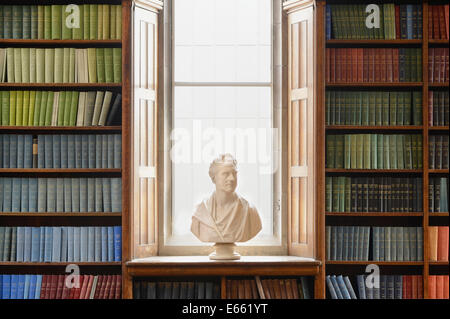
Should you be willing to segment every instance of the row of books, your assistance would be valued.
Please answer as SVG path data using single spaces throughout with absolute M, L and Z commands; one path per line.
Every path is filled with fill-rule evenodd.
M 401 134 L 392 135 L 380 134 L 353 134 L 337 135 L 329 134 L 326 138 L 326 168 L 364 169 L 423 169 L 423 162 L 422 135 L 410 134 L 405 135 Z
M 423 193 L 422 178 L 398 177 L 356 177 L 334 176 L 326 176 L 326 212 L 423 212 Z
M 447 275 L 431 275 L 429 276 L 428 287 L 428 295 L 430 299 L 449 299 L 449 276 Z M 448 13 L 448 8 L 447 11 Z
M 429 169 L 449 169 L 449 135 L 429 135 Z
M 429 82 L 434 83 L 438 83 L 449 82 L 449 47 L 445 48 L 430 48 L 428 58 L 428 74 Z
M 449 4 L 445 5 L 428 5 L 428 31 L 429 39 L 449 39 Z
M 432 91 L 430 90 L 428 94 L 428 121 L 430 126 L 449 126 L 449 91 Z
M 449 239 L 449 226 L 430 226 L 429 229 L 430 254 L 430 261 L 448 261 Z
M 54 39 L 83 39 L 87 40 L 102 39 L 121 39 L 122 9 L 120 5 L 98 4 L 93 4 L 79 5 L 72 4 L 68 5 L 0 5 L 0 39 Z
M 157 281 L 135 280 L 133 283 L 133 299 L 220 299 L 220 283 L 209 281 L 181 281 L 183 282 L 175 281 Z
M 74 212 L 121 212 L 122 208 L 122 182 L 121 178 L 102 178 L 98 177 L 92 178 L 54 178 L 0 177 L 0 212 L 65 212 L 69 213 Z
M 379 227 L 357 226 L 326 226 L 326 254 L 327 260 L 334 261 L 419 261 L 423 260 L 423 227 Z
M 393 3 L 376 4 L 376 9 L 369 8 L 369 12 L 374 12 L 371 14 L 379 14 L 379 27 L 375 27 L 369 28 L 366 23 L 368 14 L 367 11 L 368 5 L 326 5 L 326 39 L 422 39 L 423 10 L 421 5 L 415 5 L 411 4 L 403 5 L 396 5 Z
M 75 227 L 71 226 L 33 227 L 7 227 L 0 227 L 0 251 L 1 261 L 20 262 L 108 262 L 121 261 L 121 242 L 122 244 L 121 226 L 109 226 Z
M 68 275 L 42 274 L 0 274 L 0 299 L 95 299 L 121 299 L 122 279 L 121 275 L 73 275 L 70 279 Z
M 48 91 L 0 91 L 1 105 L 0 123 L 4 126 L 98 126 L 113 125 L 121 122 L 121 93 L 115 95 L 109 91 L 91 91 L 87 92 L 69 91 L 62 91 L 58 92 Z
M 348 276 L 338 275 L 327 275 L 326 278 L 327 290 L 331 299 L 423 299 L 423 277 L 418 275 L 380 275 L 376 281 L 370 280 L 370 283 L 367 283 L 367 275 L 357 275 L 353 284 Z M 354 283 L 358 289 L 352 288 Z
M 0 135 L 0 168 L 105 168 L 110 169 L 117 168 L 121 168 L 122 144 L 122 136 L 119 134 L 99 134 L 95 135 L 91 134 L 73 135 L 36 135 L 38 136 L 17 134 L 11 135 Z
M 311 299 L 310 285 L 308 277 L 290 278 L 271 278 L 273 279 L 265 278 L 261 279 L 258 275 L 253 279 L 227 279 L 226 286 L 226 298 L 229 299 Z
M 422 93 L 418 91 L 411 92 L 363 91 L 333 91 L 326 90 L 326 125 L 356 125 L 371 126 L 422 125 Z
M 421 49 L 413 48 L 326 48 L 326 79 L 328 83 L 339 83 L 384 82 L 422 82 L 422 53 Z
M 87 48 L 83 49 L 73 48 L 5 48 L 0 50 L 0 82 L 17 83 L 121 83 L 122 79 L 122 48 Z
M 429 182 L 429 212 L 449 212 L 448 205 L 448 177 L 430 177 Z

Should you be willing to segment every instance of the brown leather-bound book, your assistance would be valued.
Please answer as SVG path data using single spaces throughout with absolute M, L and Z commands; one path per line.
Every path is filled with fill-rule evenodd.
M 386 48 L 386 82 L 392 82 L 393 80 L 393 53 L 392 55 L 393 51 L 391 48 Z
M 258 289 L 256 284 L 256 280 L 250 280 L 251 289 L 252 295 L 252 299 L 260 299 L 260 294 L 259 296 Z
M 449 82 L 449 48 L 444 48 L 445 52 L 445 82 Z
M 429 39 L 434 39 L 433 34 L 433 13 L 432 6 L 429 6 L 428 9 L 428 35 Z
M 418 299 L 418 276 L 416 275 L 412 275 L 411 278 L 411 299 Z
M 381 70 L 383 66 L 382 53 L 382 49 L 380 48 L 375 48 L 375 62 L 374 73 L 375 71 L 374 80 L 376 82 L 381 82 L 381 78 L 382 74 Z
M 369 50 L 367 49 L 362 49 L 363 51 L 363 82 L 368 82 L 369 80 L 369 63 L 370 59 L 369 54 Z
M 387 63 L 388 65 L 387 58 L 386 49 L 384 48 L 380 48 L 380 82 L 386 82 L 387 80 L 387 74 L 386 76 L 387 70 Z
M 236 283 L 237 281 L 238 291 L 238 299 L 245 299 L 245 288 L 244 281 L 242 280 L 235 280 Z
M 330 83 L 330 56 L 331 52 L 330 49 L 326 49 L 326 69 L 325 67 L 326 73 L 326 83 Z
M 375 75 L 374 71 L 375 65 L 375 49 L 373 48 L 369 48 L 365 50 L 368 50 L 369 52 L 369 62 L 368 60 L 369 67 L 368 78 L 368 82 L 374 82 L 375 80 Z
M 342 74 L 341 78 L 342 82 L 348 82 L 348 75 L 347 75 L 351 66 L 351 54 L 352 53 L 348 52 L 348 48 L 342 48 L 341 51 L 342 66 L 341 70 Z M 348 53 L 350 53 L 350 57 L 347 56 Z
M 111 278 L 111 285 L 108 294 L 108 296 L 106 296 L 106 299 L 115 299 L 115 292 L 116 280 L 115 275 L 112 275 Z
M 429 276 L 428 283 L 428 297 L 431 299 L 436 299 L 436 276 L 432 275 L 434 276 Z
M 444 279 L 442 275 L 438 275 L 437 277 L 436 275 L 436 299 L 443 299 L 444 295 Z
M 446 50 L 449 48 L 441 48 L 440 53 L 441 51 L 441 58 L 440 75 L 440 82 L 445 82 L 445 74 L 446 66 L 448 58 L 448 51 L 446 54 Z
M 363 48 L 358 48 L 357 51 L 358 62 L 357 63 L 357 81 L 359 82 L 363 82 Z
M 284 279 L 277 279 L 278 283 L 280 287 L 281 299 L 287 299 L 287 296 L 285 283 Z
M 351 83 L 352 81 L 352 76 L 353 62 L 355 57 L 353 55 L 353 49 L 351 48 L 345 48 L 345 56 L 347 60 L 346 80 L 347 83 Z
M 342 64 L 343 64 L 342 57 L 342 48 L 336 48 L 336 56 L 335 65 L 336 79 L 336 83 L 338 83 L 342 82 L 343 76 L 342 69 L 344 68 Z
M 441 56 L 442 56 L 441 52 L 441 48 L 435 48 L 433 52 L 434 60 L 434 65 L 433 78 L 432 82 L 436 82 L 434 83 L 440 82 L 440 78 L 441 60 Z
M 263 299 L 273 299 L 270 289 L 268 280 L 266 279 L 262 280 L 261 281 L 261 282 L 264 293 L 265 298 Z
M 407 277 L 409 276 L 402 276 L 402 299 L 407 299 L 407 286 L 406 281 L 407 283 Z
M 351 49 L 352 59 L 352 70 L 351 74 L 352 74 L 351 78 L 351 82 L 357 82 L 358 80 L 358 50 L 357 48 L 353 48 Z
M 272 285 L 274 293 L 275 299 L 280 299 L 282 298 L 281 291 L 280 281 L 277 279 L 271 279 L 270 282 Z
M 105 276 L 101 275 L 99 275 L 98 278 L 98 280 L 94 296 L 94 299 L 100 299 L 99 297 L 103 282 Z
M 116 275 L 116 279 L 115 294 L 115 299 L 121 299 L 121 295 L 122 281 L 122 276 L 120 275 Z
M 400 17 L 400 7 L 399 5 L 395 5 L 395 25 L 396 35 L 396 39 L 401 39 L 401 34 Z
M 48 279 L 49 275 L 43 275 L 42 280 L 41 286 L 40 299 L 46 299 L 46 291 Z
M 101 289 L 99 293 L 99 299 L 105 299 L 105 295 L 108 284 L 108 275 L 104 275 L 103 278 L 104 276 L 102 283 Z
M 105 288 L 103 292 L 102 299 L 106 299 L 108 298 L 111 287 L 112 281 L 112 277 L 111 275 L 107 275 L 107 278 Z
M 266 299 L 265 290 L 263 287 L 262 281 L 261 280 L 259 276 L 255 276 L 255 280 L 256 286 L 258 290 L 258 294 L 260 299 Z
M 392 59 L 393 63 L 393 82 L 399 82 L 399 50 L 400 49 L 396 48 L 392 50 L 393 55 Z
M 449 299 L 449 276 L 447 275 L 442 277 L 444 277 L 444 299 Z
M 430 48 L 429 50 L 428 61 L 428 78 L 429 82 L 433 82 L 434 78 L 434 50 L 435 50 L 434 48 Z
M 431 227 L 430 225 L 429 229 L 429 233 L 430 251 L 430 261 L 437 261 L 438 259 L 438 227 Z
M 438 238 L 437 243 L 438 241 L 437 256 L 437 260 L 440 261 L 448 261 L 449 240 L 449 227 L 447 226 L 442 226 L 438 227 Z
M 57 289 L 58 275 L 51 275 L 50 288 L 50 292 L 49 299 L 56 299 Z
M 432 8 L 433 14 L 433 39 L 440 39 L 440 35 L 439 20 L 439 7 L 435 5 L 429 7 Z
M 226 298 L 228 299 L 232 299 L 232 280 L 228 279 L 227 278 L 226 285 Z
M 248 280 L 240 280 L 243 281 L 244 287 L 244 295 L 243 299 L 252 299 L 252 294 L 250 281 Z
M 433 126 L 433 91 L 430 90 L 428 93 L 428 120 L 429 126 Z
M 403 276 L 403 299 L 411 299 L 411 283 L 410 276 L 405 276 L 407 275 Z
M 289 280 L 291 283 L 291 287 L 293 298 L 294 299 L 299 299 L 299 295 L 298 291 L 297 280 L 295 279 L 291 279 Z
M 447 39 L 446 28 L 445 13 L 445 9 L 444 5 L 440 5 L 439 8 L 439 23 L 440 35 L 440 39 Z
M 65 283 L 68 275 L 65 275 L 64 278 L 64 283 L 61 299 L 68 299 L 70 295 L 70 291 L 66 284 Z
M 330 83 L 332 83 L 336 82 L 335 68 L 336 50 L 335 48 L 331 48 L 327 50 L 330 52 L 330 59 L 329 63 L 330 71 Z
M 64 279 L 64 275 L 58 275 L 57 282 L 57 290 L 55 299 L 62 299 L 62 292 L 65 284 Z
M 417 279 L 417 299 L 422 299 L 424 298 L 423 293 L 423 276 L 419 275 Z
M 291 282 L 289 279 L 285 279 L 287 280 L 284 280 L 284 284 L 286 292 L 286 298 L 289 299 L 293 299 L 292 291 Z

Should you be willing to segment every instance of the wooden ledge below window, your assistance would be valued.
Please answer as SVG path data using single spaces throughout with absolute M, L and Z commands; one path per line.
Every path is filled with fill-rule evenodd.
M 253 276 L 257 275 L 264 276 L 313 276 L 318 274 L 321 262 L 310 258 L 306 258 L 291 256 L 242 256 L 240 260 L 228 260 L 220 261 L 210 260 L 208 256 L 157 256 L 138 259 L 126 262 L 127 274 L 133 277 L 156 276 Z

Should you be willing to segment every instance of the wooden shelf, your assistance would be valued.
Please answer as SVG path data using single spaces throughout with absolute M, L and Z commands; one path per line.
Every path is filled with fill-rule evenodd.
M 86 173 L 90 174 L 121 173 L 123 169 L 104 169 L 100 168 L 90 169 L 56 169 L 58 168 L 51 169 L 29 168 L 0 168 L 0 173 L 9 173 L 20 174 L 25 173 L 48 174 L 73 174 Z
M 449 212 L 430 212 L 429 215 L 431 217 L 449 217 Z
M 445 39 L 429 39 L 428 42 L 428 44 L 432 45 L 433 44 L 444 44 L 449 45 L 449 40 Z
M 392 40 L 374 39 L 362 39 L 358 40 L 350 39 L 346 40 L 340 39 L 332 39 L 326 41 L 326 45 L 420 45 L 424 42 L 420 39 L 418 40 L 396 39 Z
M 326 212 L 325 215 L 328 216 L 333 216 L 354 217 L 420 217 L 425 216 L 423 212 L 400 213 L 394 212 L 341 212 Z
M 431 131 L 447 131 L 449 130 L 449 126 L 431 126 L 427 128 Z
M 40 89 L 48 89 L 52 90 L 53 89 L 66 88 L 81 89 L 116 88 L 121 88 L 123 84 L 119 83 L 0 83 L 0 88 L 10 88 L 15 89 L 22 88 L 27 90 Z
M 108 212 L 104 212 L 106 213 L 98 212 L 94 213 L 90 212 L 76 213 L 78 212 L 47 212 L 43 213 L 37 212 L 1 212 L 0 217 L 65 217 L 63 218 L 70 217 L 121 217 L 122 215 L 119 211 L 118 213 Z
M 327 83 L 326 86 L 329 87 L 343 88 L 344 87 L 352 87 L 371 88 L 376 87 L 380 88 L 383 87 L 387 87 L 414 88 L 418 88 L 423 86 L 423 82 L 349 82 L 351 83 L 345 82 L 347 83 Z
M 47 126 L 0 126 L 0 132 L 5 131 L 9 133 L 9 131 L 14 132 L 20 131 L 39 132 L 49 132 L 53 133 L 58 132 L 65 132 L 69 131 L 71 132 L 76 131 L 87 132 L 117 131 L 117 132 L 121 131 L 121 126 L 93 126 L 87 127 L 59 126 L 55 126 L 51 127 Z
M 427 171 L 431 174 L 449 174 L 449 169 L 430 169 Z
M 441 83 L 431 83 L 430 81 L 429 86 L 429 87 L 434 88 L 444 88 L 449 86 L 449 82 Z
M 423 172 L 423 170 L 413 169 L 332 169 L 328 168 L 324 170 L 327 173 L 367 173 L 371 174 L 390 173 L 414 173 L 418 174 Z
M 327 125 L 325 130 L 365 130 L 388 131 L 386 130 L 393 131 L 399 131 L 397 130 L 406 131 L 418 131 L 423 130 L 423 126 L 373 126 L 351 125 Z
M 58 46 L 62 45 L 67 46 L 72 45 L 78 47 L 87 47 L 104 46 L 119 47 L 123 44 L 121 39 L 105 40 L 60 40 L 36 39 L 1 39 L 0 42 L 3 46 L 17 45 L 24 46 L 24 45 L 29 46 L 33 45 L 44 46 Z
M 406 261 L 402 262 L 398 261 L 326 261 L 327 266 L 328 265 L 344 265 L 348 266 L 357 265 L 366 265 L 373 264 L 387 266 L 421 266 L 425 265 L 423 261 L 415 261 L 417 262 Z
M 449 266 L 449 262 L 447 261 L 430 261 L 429 264 L 431 266 Z

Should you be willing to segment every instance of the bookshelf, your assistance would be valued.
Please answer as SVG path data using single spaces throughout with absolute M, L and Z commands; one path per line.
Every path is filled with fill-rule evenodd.
M 381 274 L 422 276 L 422 281 L 418 287 L 425 299 L 430 298 L 429 291 L 429 281 L 432 275 L 448 275 L 448 262 L 442 262 L 430 261 L 429 226 L 448 226 L 448 212 L 433 213 L 429 211 L 429 184 L 432 177 L 443 177 L 448 175 L 448 169 L 430 169 L 428 160 L 429 154 L 429 135 L 434 134 L 441 134 L 448 131 L 448 126 L 429 126 L 428 92 L 448 90 L 448 82 L 437 83 L 429 81 L 428 74 L 429 48 L 443 48 L 448 45 L 448 40 L 429 38 L 428 29 L 429 20 L 428 11 L 431 5 L 443 5 L 443 2 L 435 1 L 391 1 L 397 5 L 415 4 L 421 7 L 423 12 L 422 39 L 392 39 L 388 40 L 374 39 L 370 40 L 340 39 L 327 39 L 326 11 L 327 5 L 347 5 L 349 1 L 317 1 L 317 2 L 318 33 L 317 37 L 318 59 L 320 65 L 326 65 L 326 49 L 333 48 L 420 48 L 422 53 L 422 80 L 418 82 L 402 82 L 392 83 L 374 82 L 352 83 L 333 83 L 327 82 L 325 69 L 318 73 L 318 92 L 317 101 L 319 110 L 326 107 L 325 93 L 330 90 L 354 91 L 367 90 L 372 91 L 394 91 L 398 92 L 417 91 L 422 93 L 422 124 L 418 125 L 371 126 L 339 125 L 326 124 L 325 112 L 321 113 L 322 118 L 318 120 L 318 126 L 321 145 L 325 151 L 322 156 L 317 159 L 323 179 L 319 179 L 318 191 L 323 197 L 326 192 L 324 178 L 330 176 L 365 177 L 380 177 L 388 174 L 392 176 L 407 177 L 422 177 L 423 210 L 415 212 L 326 212 L 325 200 L 318 203 L 319 220 L 323 222 L 320 236 L 324 244 L 320 246 L 324 262 L 322 277 L 324 283 L 326 275 L 346 274 L 351 277 L 364 274 L 366 265 L 374 263 L 380 266 Z M 423 165 L 421 169 L 397 170 L 375 169 L 370 170 L 342 169 L 326 168 L 325 164 L 326 146 L 326 135 L 331 134 L 356 134 L 369 132 L 375 134 L 391 134 L 395 133 L 408 134 L 421 134 L 423 143 L 422 153 Z M 394 261 L 336 261 L 326 260 L 326 251 L 325 226 L 341 226 L 343 225 L 386 226 L 406 226 L 423 227 L 423 261 L 406 262 Z M 325 298 L 328 294 L 325 282 L 320 293 L 320 298 Z
M 13 38 L 13 36 L 0 38 L 0 48 L 15 48 L 60 49 L 67 48 L 84 49 L 93 48 L 105 50 L 121 49 L 122 55 L 119 59 L 121 67 L 117 69 L 122 78 L 122 81 L 95 83 L 75 83 L 66 81 L 62 83 L 0 83 L 0 91 L 28 91 L 81 92 L 110 91 L 115 97 L 122 93 L 121 106 L 114 125 L 92 126 L 82 125 L 62 126 L 0 125 L 0 135 L 37 135 L 54 136 L 60 135 L 87 136 L 121 134 L 120 142 L 123 150 L 128 148 L 129 126 L 128 116 L 130 93 L 129 79 L 130 73 L 126 66 L 130 58 L 129 31 L 131 5 L 129 0 L 89 1 L 32 1 L 22 0 L 13 2 L 16 12 L 22 11 L 26 7 L 37 12 L 38 7 L 59 5 L 62 10 L 64 5 L 75 4 L 86 6 L 95 5 L 108 5 L 109 11 L 114 6 L 115 14 L 123 16 L 117 30 L 120 34 L 115 35 L 115 31 L 103 36 L 110 39 L 92 39 L 88 40 L 74 39 L 61 39 L 64 35 L 51 39 L 33 39 Z M 48 211 L 36 212 L 0 211 L 0 227 L 53 227 L 80 228 L 121 227 L 120 238 L 127 238 L 127 230 L 123 225 L 128 213 L 126 203 L 129 169 L 128 158 L 124 151 L 120 157 L 120 168 L 0 168 L 1 177 L 37 179 L 42 178 L 63 178 L 80 179 L 114 178 L 120 181 L 122 189 L 120 193 L 122 209 L 118 211 L 83 210 L 80 198 L 80 208 L 73 211 Z M 4 261 L 0 262 L 0 274 L 21 275 L 67 275 L 66 267 L 73 264 L 79 266 L 81 275 L 92 275 L 104 278 L 106 288 L 106 277 L 117 278 L 113 286 L 117 288 L 115 298 L 122 296 L 123 279 L 122 275 L 123 261 L 121 243 L 114 252 L 119 261 L 86 261 L 36 261 L 32 262 Z M 47 15 L 45 21 L 54 21 L 53 15 L 47 20 Z M 93 21 L 90 25 L 99 28 Z M 110 27 L 105 19 L 104 25 Z M 114 14 L 109 12 L 108 19 Z M 81 16 L 83 22 L 86 16 Z M 7 5 L 2 4 L 2 9 Z

